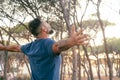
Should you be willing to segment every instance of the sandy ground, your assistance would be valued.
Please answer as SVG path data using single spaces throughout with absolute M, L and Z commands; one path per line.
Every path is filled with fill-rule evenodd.
M 101 77 L 101 80 L 109 80 L 109 78 L 107 77 Z M 120 78 L 117 77 L 113 77 L 113 80 L 120 80 Z M 86 78 L 82 78 L 81 80 L 88 80 Z M 96 80 L 100 80 L 97 78 L 93 79 Z

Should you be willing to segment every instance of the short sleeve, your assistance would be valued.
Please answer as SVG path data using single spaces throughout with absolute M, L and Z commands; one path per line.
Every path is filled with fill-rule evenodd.
M 55 41 L 51 39 L 47 39 L 45 42 L 45 46 L 47 50 L 48 55 L 54 55 L 54 53 L 52 47 L 55 42 Z
M 31 43 L 27 43 L 29 44 L 23 45 L 21 46 L 21 50 L 26 56 L 27 54 L 30 49 L 30 47 Z

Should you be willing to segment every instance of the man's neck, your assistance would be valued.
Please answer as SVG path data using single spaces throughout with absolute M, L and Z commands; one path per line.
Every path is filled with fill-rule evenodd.
M 37 36 L 37 39 L 41 39 L 48 38 L 48 35 L 41 35 Z

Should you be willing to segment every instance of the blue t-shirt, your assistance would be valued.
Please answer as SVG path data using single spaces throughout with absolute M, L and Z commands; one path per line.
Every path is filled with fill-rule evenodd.
M 59 75 L 60 71 L 61 55 L 56 55 L 53 53 L 52 46 L 55 42 L 55 41 L 48 38 L 44 39 L 37 39 L 34 41 L 25 45 L 21 46 L 21 49 L 24 54 L 28 56 L 31 68 L 31 74 L 32 72 L 31 80 L 60 80 L 60 73 Z

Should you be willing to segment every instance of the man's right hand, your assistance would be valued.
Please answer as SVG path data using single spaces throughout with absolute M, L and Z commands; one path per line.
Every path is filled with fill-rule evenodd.
M 85 30 L 79 30 L 77 33 L 75 30 L 74 24 L 71 28 L 70 38 L 71 40 L 71 44 L 74 45 L 87 45 L 89 41 L 89 35 L 87 34 L 83 34 L 83 31 Z

